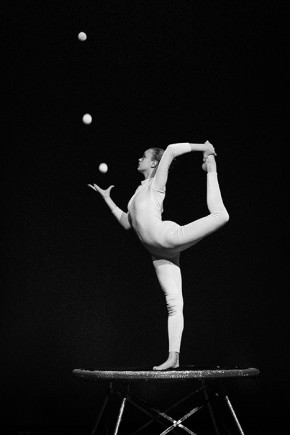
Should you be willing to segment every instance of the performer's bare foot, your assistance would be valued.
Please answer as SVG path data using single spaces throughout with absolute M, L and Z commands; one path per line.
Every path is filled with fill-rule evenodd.
M 169 355 L 167 360 L 162 364 L 158 366 L 154 366 L 153 369 L 154 370 L 158 371 L 163 370 L 178 368 L 179 366 L 179 353 L 177 352 L 169 352 Z
M 202 166 L 202 169 L 207 172 L 215 172 L 217 171 L 215 159 L 214 154 L 213 156 L 212 154 L 208 156 Z

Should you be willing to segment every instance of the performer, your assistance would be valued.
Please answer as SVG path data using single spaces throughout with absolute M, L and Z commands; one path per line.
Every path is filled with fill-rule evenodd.
M 160 285 L 165 295 L 168 312 L 168 328 L 169 354 L 167 360 L 160 365 L 153 367 L 153 370 L 160 370 L 173 369 L 179 367 L 179 358 L 181 341 L 184 324 L 183 311 L 182 281 L 179 261 L 181 252 L 194 245 L 202 239 L 217 230 L 229 220 L 229 215 L 223 203 L 218 182 L 215 158 L 216 154 L 213 145 L 207 141 L 203 144 L 179 143 L 168 145 L 165 151 L 159 148 L 149 148 L 139 160 L 138 171 L 145 177 L 128 204 L 128 211 L 124 212 L 115 204 L 110 195 L 113 185 L 104 190 L 96 184 L 89 184 L 89 186 L 99 193 L 103 198 L 115 217 L 126 230 L 132 227 L 143 245 L 151 255 L 156 274 Z M 207 173 L 207 204 L 209 211 L 208 215 L 183 226 L 171 221 L 162 221 L 163 206 L 169 169 L 173 159 L 180 155 L 195 151 L 203 152 L 203 163 L 202 167 Z

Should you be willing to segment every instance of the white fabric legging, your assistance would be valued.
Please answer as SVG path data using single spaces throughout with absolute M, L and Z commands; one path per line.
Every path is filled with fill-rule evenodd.
M 174 259 L 167 260 L 165 259 L 153 259 L 153 263 L 160 286 L 164 293 L 168 312 L 168 330 L 169 352 L 171 351 L 180 352 L 181 339 L 184 325 L 183 308 L 182 281 L 181 273 L 179 265 L 179 255 Z
M 208 235 L 215 231 L 227 222 L 229 218 L 227 211 L 223 204 L 216 173 L 207 173 L 207 204 L 210 214 L 187 225 L 176 227 L 171 236 L 172 244 L 172 248 L 168 249 L 168 257 L 165 250 L 160 251 L 160 256 L 153 255 L 153 263 L 159 283 L 165 295 L 168 312 L 168 328 L 169 352 L 180 352 L 181 339 L 184 326 L 183 309 L 182 281 L 179 263 L 179 258 L 180 252 L 192 246 Z M 173 252 L 177 255 L 172 256 Z

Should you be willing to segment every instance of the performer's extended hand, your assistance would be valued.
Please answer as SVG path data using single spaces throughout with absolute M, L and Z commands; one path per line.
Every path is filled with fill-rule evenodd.
M 205 152 L 204 150 L 203 157 L 203 161 L 207 161 L 206 160 L 209 155 L 213 155 L 215 156 L 217 155 L 215 151 L 215 149 L 212 144 L 208 141 L 206 141 L 205 144 L 207 149 L 206 150 Z
M 114 186 L 114 185 L 109 186 L 107 189 L 103 189 L 101 188 L 96 184 L 88 184 L 88 186 L 92 188 L 94 190 L 98 192 L 104 199 L 109 198 L 110 198 L 110 194 L 111 190 Z

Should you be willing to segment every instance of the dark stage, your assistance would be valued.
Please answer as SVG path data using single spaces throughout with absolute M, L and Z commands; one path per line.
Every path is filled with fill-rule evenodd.
M 9 93 L 9 100 L 3 99 L 2 186 L 1 385 L 3 403 L 0 428 L 4 434 L 89 434 L 103 399 L 107 385 L 82 381 L 71 374 L 74 369 L 105 369 L 109 367 L 151 367 L 164 361 L 168 351 L 166 306 L 148 254 L 132 231 L 125 231 L 117 222 L 98 193 L 88 187 L 87 183 L 96 183 L 105 188 L 113 184 L 112 197 L 123 211 L 142 179 L 137 170 L 137 162 L 145 150 L 153 146 L 164 148 L 170 143 L 211 141 L 216 148 L 219 182 L 230 219 L 226 226 L 183 253 L 181 257 L 185 324 L 180 358 L 183 365 L 255 367 L 260 371 L 259 377 L 243 381 L 236 379 L 229 384 L 230 396 L 246 435 L 281 434 L 288 416 L 289 364 L 289 291 L 284 279 L 288 266 L 284 252 L 288 190 L 286 181 L 288 144 L 286 104 L 288 22 L 285 2 L 182 0 L 60 0 L 3 0 L 1 4 L 3 95 Z M 169 175 L 163 218 L 184 225 L 207 214 L 205 173 L 201 170 L 202 157 L 198 152 L 179 157 Z M 157 387 L 153 396 L 161 405 L 175 390 L 165 395 Z M 92 122 L 86 125 L 82 119 L 84 114 L 92 115 Z M 102 173 L 98 168 L 103 161 L 108 165 L 108 172 Z M 79 32 L 85 32 L 87 40 L 78 39 Z M 202 423 L 197 435 L 204 435 Z

